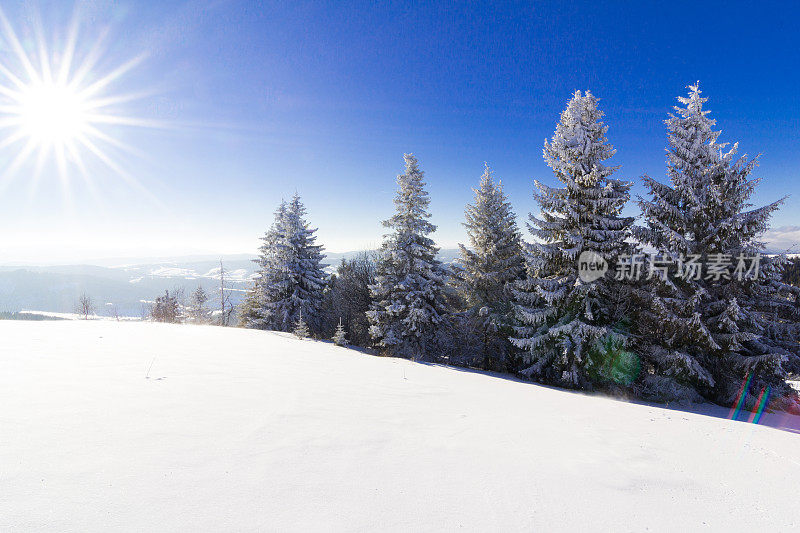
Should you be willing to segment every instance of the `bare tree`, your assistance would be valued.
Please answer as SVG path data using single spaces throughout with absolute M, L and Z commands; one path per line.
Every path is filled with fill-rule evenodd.
M 220 319 L 220 325 L 224 326 L 228 326 L 233 312 L 233 307 L 230 301 L 230 294 L 225 291 L 225 271 L 222 259 L 220 259 L 220 308 L 221 312 Z
M 84 293 L 79 296 L 77 307 L 77 314 L 82 315 L 85 320 L 89 318 L 89 314 L 90 315 L 94 314 L 94 303 L 92 298 L 85 293 Z
M 119 320 L 119 314 L 117 305 L 113 303 L 107 303 L 108 311 L 110 317 L 115 318 L 118 322 Z

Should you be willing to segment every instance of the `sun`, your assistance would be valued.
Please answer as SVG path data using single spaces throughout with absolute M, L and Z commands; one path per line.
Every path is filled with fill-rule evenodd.
M 50 46 L 41 27 L 34 28 L 37 39 L 22 43 L 4 13 L 0 9 L 0 154 L 11 154 L 6 163 L 0 162 L 0 187 L 9 182 L 28 161 L 35 160 L 34 173 L 35 179 L 49 161 L 54 161 L 62 181 L 68 181 L 72 169 L 77 169 L 85 179 L 91 179 L 85 163 L 91 157 L 130 181 L 136 181 L 125 173 L 113 156 L 122 152 L 135 152 L 132 148 L 114 136 L 111 131 L 119 132 L 119 126 L 162 127 L 159 123 L 126 114 L 123 105 L 144 97 L 146 93 L 120 93 L 113 90 L 119 80 L 141 61 L 143 57 L 135 57 L 104 73 L 98 68 L 103 50 L 103 37 L 90 46 L 79 46 L 77 15 L 66 30 L 66 38 L 59 40 L 57 46 Z
M 41 147 L 50 148 L 75 142 L 88 133 L 90 118 L 87 105 L 82 95 L 68 85 L 50 82 L 33 85 L 20 92 L 17 112 L 19 119 L 19 128 L 28 138 L 33 140 Z

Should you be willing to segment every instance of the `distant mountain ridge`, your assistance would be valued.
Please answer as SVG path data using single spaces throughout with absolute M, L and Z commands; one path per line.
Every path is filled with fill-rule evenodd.
M 79 296 L 84 293 L 93 298 L 98 315 L 140 316 L 146 312 L 148 303 L 167 290 L 171 291 L 182 288 L 187 295 L 201 284 L 211 298 L 210 305 L 214 306 L 219 297 L 219 268 L 221 258 L 226 272 L 226 285 L 234 304 L 240 303 L 251 283 L 256 271 L 255 255 L 232 254 L 223 256 L 198 255 L 140 261 L 135 258 L 108 259 L 85 265 L 0 265 L 0 312 L 13 312 L 29 310 L 66 313 L 73 312 Z M 342 259 L 351 259 L 361 251 L 342 253 L 327 252 L 325 261 L 329 272 L 334 272 Z M 446 263 L 452 262 L 458 254 L 458 249 L 442 249 L 439 258 Z

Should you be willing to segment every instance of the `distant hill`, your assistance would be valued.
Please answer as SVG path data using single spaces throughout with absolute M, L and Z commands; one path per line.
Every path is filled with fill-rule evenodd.
M 68 313 L 73 311 L 80 294 L 87 293 L 94 301 L 99 315 L 111 315 L 115 312 L 121 316 L 141 316 L 149 301 L 168 290 L 183 288 L 187 294 L 201 284 L 209 294 L 213 303 L 219 296 L 219 257 L 207 256 L 184 257 L 137 260 L 133 258 L 103 260 L 91 265 L 28 266 L 24 265 L 0 266 L 0 312 L 13 312 L 28 310 Z M 226 284 L 234 304 L 240 303 L 256 272 L 255 255 L 238 254 L 221 256 L 226 272 Z M 329 266 L 328 271 L 333 273 L 343 258 L 350 259 L 360 252 L 352 251 L 343 253 L 327 253 L 325 261 Z M 455 249 L 445 249 L 440 252 L 440 259 L 446 263 L 452 262 L 459 252 Z
M 0 267 L 0 311 L 32 310 L 58 312 L 72 312 L 79 296 L 85 293 L 93 298 L 98 315 L 110 315 L 115 312 L 122 316 L 140 316 L 147 303 L 165 291 L 184 288 L 187 293 L 201 284 L 213 298 L 219 296 L 219 262 L 184 263 L 177 261 L 172 263 L 110 267 L 84 265 L 39 267 L 31 266 Z M 238 302 L 247 286 L 254 267 L 243 261 L 224 264 L 229 274 L 225 284 L 231 291 L 233 301 Z

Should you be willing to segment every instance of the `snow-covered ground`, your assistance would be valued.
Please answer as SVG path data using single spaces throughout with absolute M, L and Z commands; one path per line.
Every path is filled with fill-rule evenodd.
M 130 320 L 140 321 L 141 317 L 134 317 L 122 316 L 118 317 L 108 316 L 103 316 L 95 314 L 88 315 L 88 318 L 79 313 L 69 313 L 32 310 L 21 310 L 18 314 L 25 315 L 29 315 L 40 316 L 58 319 L 69 320 L 82 320 L 86 319 L 91 320 L 120 321 L 132 321 Z
M 474 372 L 372 356 L 322 343 L 266 332 L 208 327 L 98 321 L 18 322 L 0 322 L 0 531 L 191 531 L 540 530 L 797 530 L 800 526 L 797 498 L 800 475 L 800 434 L 709 416 L 582 395 Z M 797 426 L 797 420 L 773 414 L 767 421 L 774 426 Z

